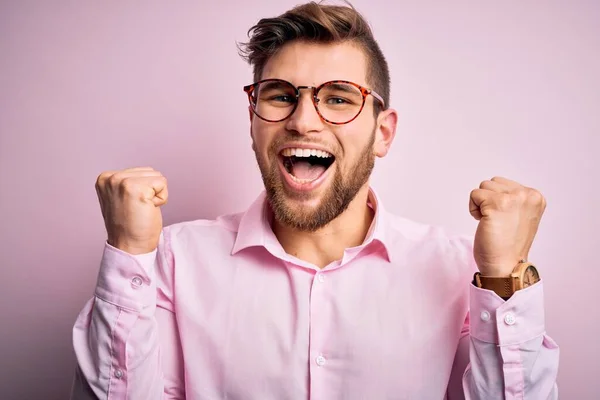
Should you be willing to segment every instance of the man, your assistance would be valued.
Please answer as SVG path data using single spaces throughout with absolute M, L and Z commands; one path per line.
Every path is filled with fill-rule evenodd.
M 160 208 L 167 200 L 167 179 L 150 167 L 101 173 L 96 185 L 108 235 L 95 293 L 80 314 L 74 328 L 74 346 L 79 366 L 72 398 L 145 399 L 446 399 L 557 399 L 558 346 L 544 333 L 542 281 L 527 257 L 546 203 L 539 192 L 502 177 L 485 181 L 470 196 L 470 214 L 480 222 L 473 240 L 389 214 L 368 181 L 376 158 L 386 156 L 394 138 L 398 113 L 389 107 L 389 75 L 387 63 L 365 20 L 352 8 L 311 3 L 297 7 L 278 17 L 258 21 L 242 51 L 254 68 L 254 83 L 244 88 L 248 96 L 252 143 L 266 190 L 245 213 L 163 226 Z

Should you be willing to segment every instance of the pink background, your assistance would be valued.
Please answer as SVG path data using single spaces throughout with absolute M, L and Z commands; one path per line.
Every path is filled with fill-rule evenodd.
M 69 393 L 74 363 L 70 332 L 77 313 L 92 294 L 105 234 L 94 189 L 95 177 L 103 170 L 148 164 L 162 171 L 170 180 L 170 203 L 163 209 L 167 223 L 243 210 L 263 186 L 250 147 L 247 100 L 241 86 L 251 82 L 250 70 L 236 54 L 235 40 L 244 40 L 247 29 L 261 17 L 277 14 L 296 4 L 296 0 L 262 0 L 251 2 L 143 2 L 89 2 L 3 1 L 0 8 L 0 208 L 2 215 L 0 301 L 0 399 L 62 399 Z M 548 208 L 530 258 L 539 265 L 546 282 L 548 331 L 562 347 L 559 381 L 561 399 L 600 399 L 600 326 L 598 270 L 600 182 L 600 2 L 477 2 L 397 2 L 393 7 L 384 0 L 356 0 L 354 4 L 368 17 L 389 60 L 393 80 L 392 105 L 400 111 L 400 125 L 391 154 L 377 164 L 373 182 L 390 210 L 421 221 L 444 225 L 469 234 L 476 227 L 467 210 L 469 191 L 484 180 L 500 174 L 541 190 L 548 199 Z

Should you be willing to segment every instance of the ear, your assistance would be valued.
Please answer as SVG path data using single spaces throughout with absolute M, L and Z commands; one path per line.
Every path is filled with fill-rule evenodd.
M 388 152 L 395 136 L 398 117 L 397 111 L 393 109 L 388 109 L 380 112 L 377 121 L 376 134 L 374 146 L 374 154 L 378 157 L 384 157 Z

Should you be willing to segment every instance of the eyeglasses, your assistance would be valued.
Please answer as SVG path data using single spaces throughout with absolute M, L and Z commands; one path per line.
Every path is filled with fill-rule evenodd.
M 372 95 L 384 108 L 384 99 L 374 91 L 349 81 L 339 80 L 325 82 L 317 87 L 309 86 L 300 86 L 296 87 L 289 82 L 279 79 L 266 79 L 243 87 L 247 95 L 253 111 L 258 117 L 268 122 L 280 122 L 290 117 L 296 110 L 299 102 L 300 90 L 305 89 L 312 89 L 313 104 L 319 116 L 326 122 L 337 125 L 347 124 L 355 119 L 363 109 L 367 96 Z

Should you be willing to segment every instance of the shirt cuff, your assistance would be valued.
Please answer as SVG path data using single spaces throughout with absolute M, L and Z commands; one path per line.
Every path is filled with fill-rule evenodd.
M 501 346 L 523 343 L 541 335 L 545 333 L 545 324 L 543 282 L 541 281 L 527 288 L 517 291 L 506 301 L 501 298 L 493 291 L 479 288 L 470 283 L 470 333 L 472 337 L 485 342 L 497 344 Z
M 106 242 L 104 249 L 99 271 L 95 293 L 101 299 L 122 308 L 138 311 L 156 304 L 155 270 L 154 266 L 157 253 L 156 248 L 153 252 L 139 255 L 132 255 L 112 246 Z

